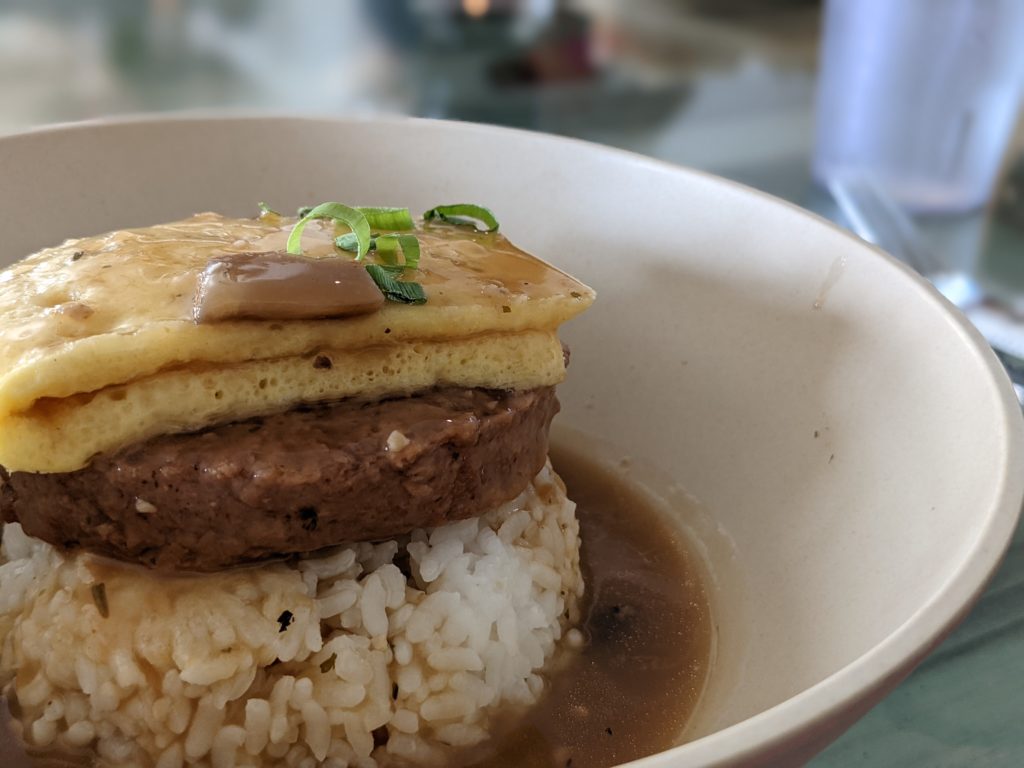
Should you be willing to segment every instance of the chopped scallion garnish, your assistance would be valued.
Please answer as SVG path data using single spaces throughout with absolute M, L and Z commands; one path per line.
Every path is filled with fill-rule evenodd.
M 335 202 L 327 202 L 316 206 L 300 208 L 298 213 L 300 218 L 291 231 L 286 246 L 288 254 L 301 254 L 301 239 L 304 228 L 312 219 L 331 219 L 349 227 L 351 231 L 335 237 L 336 248 L 356 253 L 356 261 L 361 260 L 369 251 L 376 251 L 384 264 L 367 264 L 366 269 L 387 300 L 410 304 L 424 304 L 428 299 L 420 283 L 401 279 L 404 270 L 418 267 L 420 256 L 420 245 L 416 235 L 393 231 L 413 229 L 415 225 L 408 208 L 376 207 L 351 207 Z M 438 206 L 425 214 L 425 219 L 438 218 L 452 223 L 476 225 L 473 221 L 461 217 L 472 217 L 490 228 L 483 231 L 495 231 L 499 225 L 491 212 L 479 206 L 467 205 Z M 372 230 L 392 230 L 374 236 Z M 261 203 L 261 211 L 270 211 Z M 401 251 L 401 264 L 397 258 Z
M 418 266 L 420 254 L 419 240 L 414 235 L 406 234 L 382 234 L 370 239 L 369 251 L 377 251 L 386 264 L 414 268 Z M 347 233 L 335 238 L 335 244 L 339 249 L 351 252 L 356 252 L 358 246 L 357 239 L 353 233 Z M 395 254 L 396 249 L 401 249 L 404 264 L 398 265 Z
M 414 222 L 408 208 L 396 207 L 368 207 L 362 206 L 357 208 L 367 219 L 371 227 L 378 230 L 409 230 L 414 228 Z
M 423 304 L 427 300 L 422 286 L 418 283 L 410 281 L 403 281 L 398 279 L 404 268 L 397 266 L 388 266 L 376 264 L 367 264 L 366 269 L 387 300 L 409 304 Z
M 384 234 L 376 237 L 376 247 L 382 258 L 389 263 L 394 263 L 394 253 L 395 249 L 401 249 L 404 262 L 402 266 L 409 268 L 414 268 L 418 267 L 420 255 L 420 248 L 418 239 L 414 235 L 402 234 Z
M 386 207 L 354 206 L 354 209 L 363 214 L 373 229 L 384 230 L 406 230 L 413 229 L 415 225 L 409 209 L 402 207 Z M 303 206 L 298 209 L 297 214 L 299 218 L 305 218 L 315 206 Z
M 470 204 L 453 204 L 437 206 L 427 211 L 423 215 L 424 220 L 428 221 L 438 219 L 447 223 L 463 226 L 472 226 L 483 232 L 496 232 L 499 227 L 499 222 L 491 211 L 486 207 Z M 485 225 L 482 229 L 476 222 L 480 222 Z
M 277 211 L 269 207 L 267 203 L 261 201 L 258 204 L 259 211 L 261 216 L 269 214 L 279 216 L 282 215 Z
M 358 240 L 355 234 L 350 232 L 339 236 L 335 238 L 335 245 L 339 249 L 355 253 L 358 249 Z M 368 250 L 372 251 L 376 249 L 376 238 L 372 237 L 371 238 Z
M 356 239 L 356 260 L 361 260 L 369 250 L 371 237 L 371 227 L 364 214 L 357 209 L 335 202 L 327 202 L 310 208 L 294 226 L 288 239 L 286 247 L 288 253 L 297 255 L 301 255 L 301 240 L 302 232 L 310 220 L 325 218 L 332 219 L 349 227 Z

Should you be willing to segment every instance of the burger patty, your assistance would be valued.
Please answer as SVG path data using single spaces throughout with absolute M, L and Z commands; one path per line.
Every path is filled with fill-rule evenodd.
M 415 529 L 475 516 L 517 496 L 544 465 L 548 448 L 548 427 L 559 406 L 552 387 L 513 392 L 451 388 L 371 403 L 349 401 L 302 407 L 274 415 L 225 424 L 194 433 L 161 436 L 95 459 L 86 468 L 65 474 L 3 473 L 0 506 L 5 521 L 21 523 L 26 533 L 63 547 L 76 547 L 165 570 L 212 571 L 270 557 L 305 552 L 345 542 L 392 538 Z

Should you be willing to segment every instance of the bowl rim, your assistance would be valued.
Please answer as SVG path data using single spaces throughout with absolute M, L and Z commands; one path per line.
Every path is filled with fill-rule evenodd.
M 1007 373 L 979 331 L 925 279 L 903 263 L 823 217 L 786 200 L 718 175 L 618 148 L 579 139 L 514 128 L 459 121 L 389 115 L 359 115 L 352 117 L 311 113 L 285 113 L 269 110 L 198 109 L 155 113 L 138 113 L 42 125 L 0 136 L 0 143 L 128 126 L 164 125 L 178 123 L 263 123 L 409 126 L 411 130 L 451 131 L 560 146 L 580 151 L 610 155 L 620 160 L 757 199 L 760 205 L 782 207 L 816 227 L 824 226 L 871 255 L 886 262 L 926 300 L 932 303 L 982 366 L 995 393 L 993 415 L 1001 452 L 998 490 L 990 500 L 983 525 L 960 564 L 920 607 L 883 640 L 821 681 L 762 712 L 700 738 L 624 765 L 639 768 L 667 768 L 672 765 L 725 765 L 753 758 L 815 729 L 840 713 L 853 710 L 859 703 L 894 686 L 965 617 L 1002 561 L 1019 519 L 1024 491 L 1024 473 L 1015 470 L 1024 465 L 1024 417 Z

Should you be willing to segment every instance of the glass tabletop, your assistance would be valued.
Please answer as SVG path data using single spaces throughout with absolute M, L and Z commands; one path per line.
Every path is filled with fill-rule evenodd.
M 147 3 L 8 0 L 0 12 L 0 133 L 44 123 L 128 112 L 205 108 L 263 109 L 329 114 L 400 113 L 497 123 L 589 139 L 709 171 L 779 196 L 844 224 L 843 214 L 830 194 L 810 179 L 820 4 L 814 0 L 700 0 L 627 3 L 610 0 L 493 0 L 378 0 L 336 4 L 223 1 L 207 3 L 160 0 Z M 1018 723 L 1024 678 L 1024 535 L 1019 530 L 1004 564 L 968 619 L 893 693 L 815 761 L 815 766 L 1024 766 L 1024 731 Z M 1024 292 L 1024 142 L 1018 141 L 992 204 L 983 211 L 913 221 L 927 244 L 1017 315 Z M 1024 337 L 1016 322 L 979 313 L 971 317 L 1023 351 Z

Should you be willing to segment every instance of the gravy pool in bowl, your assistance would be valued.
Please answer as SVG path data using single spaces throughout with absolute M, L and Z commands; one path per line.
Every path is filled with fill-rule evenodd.
M 406 209 L 356 208 L 328 202 L 294 219 L 267 210 L 250 221 L 203 214 L 188 220 L 72 241 L 30 257 L 6 271 L 0 291 L 7 371 L 0 383 L 3 543 L 1 672 L 20 735 L 36 757 L 70 752 L 103 765 L 438 765 L 461 761 L 490 739 L 518 763 L 608 765 L 668 747 L 682 729 L 704 683 L 710 639 L 706 603 L 696 572 L 655 517 L 595 477 L 584 481 L 583 535 L 593 540 L 581 570 L 581 521 L 547 458 L 547 434 L 568 357 L 555 331 L 594 300 L 590 288 L 510 245 L 486 208 L 438 206 L 416 224 Z M 628 683 L 608 673 L 617 665 L 633 670 Z M 523 737 L 556 724 L 542 739 Z
M 711 671 L 714 628 L 703 563 L 683 531 L 645 490 L 617 470 L 588 455 L 583 446 L 558 441 L 552 449 L 552 460 L 577 506 L 582 541 L 581 558 L 586 591 L 583 598 L 582 647 L 569 651 L 564 667 L 551 676 L 545 696 L 525 717 L 508 726 L 512 731 L 483 748 L 488 752 L 475 766 L 608 767 L 657 753 L 678 744 L 698 706 Z

